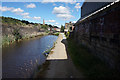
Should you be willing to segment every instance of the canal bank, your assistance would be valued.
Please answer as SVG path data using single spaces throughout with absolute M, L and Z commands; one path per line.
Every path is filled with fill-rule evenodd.
M 46 61 L 46 64 L 43 64 L 43 66 L 41 66 L 40 72 L 34 77 L 37 78 L 84 78 L 83 74 L 76 69 L 75 65 L 74 65 L 70 56 L 67 50 L 67 41 L 64 35 L 64 33 L 60 33 L 60 34 L 56 42 L 55 46 L 56 47 L 51 50 L 52 53 L 49 54 Z
M 52 52 L 48 57 L 46 61 L 41 67 L 41 68 L 38 73 L 35 77 L 36 78 L 77 78 L 81 79 L 94 80 L 92 79 L 96 80 L 99 79 L 99 80 L 103 79 L 118 78 L 119 80 L 119 73 L 116 73 L 118 72 L 112 69 L 111 70 L 109 66 L 105 64 L 105 62 L 100 60 L 100 59 L 93 55 L 91 51 L 85 46 L 76 44 L 75 43 L 72 37 L 68 38 L 67 40 L 63 38 L 65 37 L 60 36 L 63 34 L 60 34 L 56 42 L 55 48 L 51 50 L 53 51 Z M 67 55 L 67 59 L 65 56 L 60 56 L 63 54 Z M 65 50 L 64 48 L 61 44 L 63 44 L 65 45 Z
M 32 34 L 28 35 L 30 36 L 22 37 L 16 41 L 15 38 L 12 38 L 11 40 L 8 38 L 4 36 L 1 38 L 3 39 L 2 42 L 2 47 L 3 47 L 13 44 L 15 42 L 23 41 L 24 40 L 28 40 L 32 38 L 40 37 L 48 35 L 50 33 L 42 32 L 37 32 L 39 33 Z M 11 36 L 10 36 L 8 37 L 13 37 Z
M 2 32 L 1 39 L 2 37 L 2 44 L 1 42 L 0 46 L 8 45 L 14 43 L 16 41 L 20 41 L 22 40 L 31 38 L 43 35 L 46 35 L 52 33 L 53 33 L 54 36 L 55 35 L 59 35 L 58 34 L 54 34 L 54 33 L 55 31 L 56 33 L 56 30 L 54 30 L 50 31 L 49 28 L 51 28 L 49 27 L 54 28 L 53 26 L 46 24 L 45 25 L 38 23 L 34 23 L 23 20 L 19 20 L 14 18 L 9 17 L 5 17 L 1 16 L 3 17 L 0 17 L 0 19 L 3 21 L 0 23 Z
M 46 58 L 47 57 L 43 55 L 43 52 L 52 47 L 53 47 L 54 43 L 58 37 L 53 35 L 47 35 L 45 36 L 32 38 L 28 40 L 24 40 L 19 42 L 14 43 L 6 47 L 3 47 L 2 50 L 2 68 L 3 66 L 2 71 L 2 77 L 5 78 L 29 78 L 33 77 L 33 75 L 37 70 L 38 66 L 43 64 L 45 62 Z

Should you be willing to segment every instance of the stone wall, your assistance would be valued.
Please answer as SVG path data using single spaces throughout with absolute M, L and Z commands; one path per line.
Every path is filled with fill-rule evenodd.
M 11 44 L 12 43 L 18 39 L 21 40 L 19 39 L 23 39 L 35 37 L 41 35 L 46 35 L 47 34 L 45 30 L 41 28 L 40 29 L 40 25 L 36 26 L 31 24 L 25 25 L 15 25 L 11 24 L 11 25 L 7 23 L 3 23 L 1 24 L 2 26 L 1 25 L 2 31 L 2 44 L 0 44 L 1 45 L 7 44 Z M 16 31 L 16 35 L 15 33 Z
M 79 44 L 83 44 L 87 46 L 91 49 L 92 52 L 93 50 L 93 54 L 97 56 L 102 60 L 104 60 L 107 64 L 111 66 L 111 68 L 114 68 L 120 71 L 120 8 L 119 3 L 116 4 L 106 9 L 88 18 L 83 21 L 79 22 L 75 27 L 73 34 L 74 39 L 78 45 L 79 42 Z

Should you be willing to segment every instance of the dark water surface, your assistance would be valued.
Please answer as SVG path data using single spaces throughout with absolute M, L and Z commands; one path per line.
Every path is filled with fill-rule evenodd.
M 51 48 L 56 40 L 57 38 L 57 36 L 49 35 L 47 36 L 39 37 L 28 40 L 21 41 L 8 46 L 9 47 L 3 47 L 2 50 L 2 74 L 3 78 L 29 78 L 34 74 L 35 70 L 36 69 L 38 64 L 40 65 L 45 62 L 46 58 L 42 53 L 47 49 Z

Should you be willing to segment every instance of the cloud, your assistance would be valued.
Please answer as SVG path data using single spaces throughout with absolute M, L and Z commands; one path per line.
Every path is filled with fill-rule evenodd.
M 23 18 L 24 18 L 28 19 L 32 17 L 28 16 L 24 16 Z
M 55 20 L 48 20 L 45 22 L 55 22 Z
M 40 20 L 42 18 L 40 17 L 33 17 L 34 20 Z
M 30 14 L 28 13 L 21 13 L 20 15 L 24 16 L 28 16 Z
M 53 3 L 53 7 L 54 6 L 57 4 Z
M 80 3 L 76 3 L 75 7 L 77 10 L 78 12 L 79 8 L 81 8 Z
M 17 12 L 15 12 L 15 14 L 20 15 L 24 18 L 28 19 L 30 18 L 32 17 L 30 17 L 28 12 L 24 12 L 24 13 L 19 11 Z
M 59 14 L 56 16 L 65 20 L 68 20 L 74 17 L 75 16 L 73 16 L 69 14 Z
M 7 6 L 4 7 L 0 6 L 0 11 L 10 11 L 14 9 L 13 7 L 5 7 Z
M 30 4 L 29 4 L 25 7 L 30 8 L 35 8 L 36 6 L 36 5 L 32 3 Z
M 57 7 L 54 7 L 53 12 L 55 14 L 69 14 L 70 13 L 68 8 L 61 6 Z
M 17 9 L 13 9 L 12 12 L 17 13 L 21 13 L 25 11 L 20 8 L 15 8 Z
M 60 24 L 56 22 L 55 24 L 58 25 L 56 24 Z
M 29 13 L 27 12 L 23 12 L 25 11 L 20 8 L 15 8 L 17 9 L 13 9 L 11 12 L 15 13 L 15 14 L 23 16 L 23 18 L 30 18 Z
M 29 13 L 22 13 L 25 11 L 20 8 L 7 7 L 5 6 L 6 7 L 1 7 L 0 5 L 0 11 L 10 11 L 18 15 L 24 16 L 22 17 L 25 18 L 30 18 Z
M 30 18 L 36 20 L 40 20 L 42 18 L 40 17 L 35 17 L 37 16 L 31 17 L 30 17 L 28 12 L 23 12 L 25 11 L 20 8 L 7 7 L 6 6 L 2 7 L 0 5 L 0 11 L 9 11 L 18 15 L 21 15 L 23 18 L 30 19 Z M 54 20 L 51 20 L 49 21 L 54 22 Z
M 42 0 L 42 3 L 55 2 L 62 2 L 71 3 L 75 3 L 77 1 L 75 0 Z
M 74 12 L 74 10 L 70 10 L 73 12 Z
M 76 23 L 76 21 L 73 21 L 73 23 Z
M 0 6 L 0 11 L 4 11 L 2 12 L 6 11 L 10 11 L 16 13 L 21 13 L 25 11 L 20 8 L 7 7 L 5 5 L 4 7 Z
M 68 7 L 58 6 L 60 7 L 54 7 L 53 11 L 51 12 L 54 14 L 56 14 L 56 16 L 64 20 L 68 20 L 74 17 L 70 14 L 70 9 L 69 11 Z

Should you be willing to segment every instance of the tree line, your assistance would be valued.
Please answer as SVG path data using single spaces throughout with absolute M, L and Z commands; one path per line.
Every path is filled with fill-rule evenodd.
M 7 17 L 1 16 L 0 18 L 2 21 L 2 23 L 6 23 L 12 25 L 22 25 L 22 26 L 26 25 L 31 24 L 35 26 L 41 25 L 41 28 L 45 28 L 45 29 L 53 27 L 54 28 L 59 28 L 56 26 L 54 26 L 50 24 L 46 24 L 44 25 L 40 23 L 35 23 L 24 20 L 14 19 L 16 18 Z

